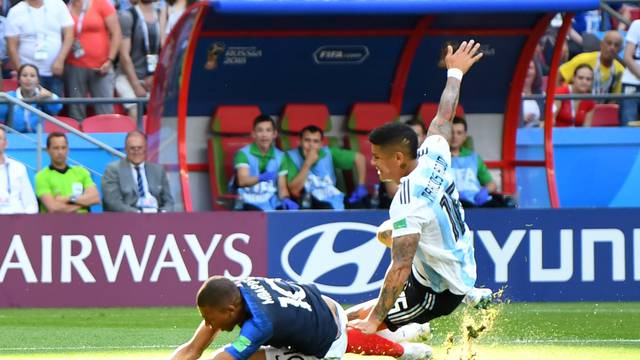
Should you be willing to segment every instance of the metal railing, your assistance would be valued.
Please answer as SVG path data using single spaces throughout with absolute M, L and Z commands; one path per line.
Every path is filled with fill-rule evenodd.
M 83 98 L 69 98 L 47 99 L 40 99 L 36 100 L 32 99 L 26 99 L 22 101 L 27 104 L 61 104 L 65 105 L 72 104 L 81 104 L 85 105 L 100 104 L 129 104 L 133 103 L 136 104 L 137 110 L 136 124 L 138 129 L 143 129 L 142 121 L 144 112 L 144 106 L 149 102 L 149 97 L 139 98 L 91 98 L 81 97 Z M 14 104 L 10 101 L 5 101 L 6 97 L 0 97 L 0 104 L 8 104 L 9 108 L 7 121 L 12 121 L 13 109 Z
M 636 93 L 634 94 L 558 94 L 553 96 L 554 100 L 582 100 L 586 99 L 595 100 L 615 100 L 636 99 L 640 100 L 640 93 Z M 535 94 L 531 95 L 523 95 L 521 100 L 545 100 L 548 96 L 545 94 Z
M 8 95 L 4 92 L 0 92 L 0 103 L 9 103 L 10 110 L 9 114 L 12 114 L 13 106 L 18 106 L 39 116 L 41 120 L 38 123 L 36 130 L 36 144 L 37 148 L 36 159 L 37 168 L 38 170 L 42 169 L 42 142 L 43 128 L 42 121 L 48 121 L 72 133 L 86 141 L 106 151 L 115 156 L 122 158 L 127 157 L 124 153 L 82 132 L 31 105 L 19 99 Z M 59 103 L 55 99 L 52 103 Z

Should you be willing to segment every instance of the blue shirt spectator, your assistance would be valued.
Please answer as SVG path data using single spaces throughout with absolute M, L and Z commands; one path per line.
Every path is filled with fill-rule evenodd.
M 58 99 L 57 95 L 44 88 L 40 84 L 40 75 L 37 67 L 30 64 L 24 64 L 19 68 L 18 77 L 19 87 L 14 91 L 7 92 L 7 95 L 23 100 L 35 100 Z M 35 132 L 39 121 L 39 116 L 18 106 L 13 106 L 12 118 L 8 116 L 9 108 L 8 104 L 0 104 L 0 120 L 14 129 L 20 132 Z M 54 103 L 50 104 L 33 104 L 33 106 L 49 114 L 54 115 L 58 113 L 62 108 L 62 104 Z

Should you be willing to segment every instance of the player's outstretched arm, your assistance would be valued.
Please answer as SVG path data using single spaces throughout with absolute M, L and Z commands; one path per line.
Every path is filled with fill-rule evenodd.
M 447 45 L 447 52 L 444 61 L 448 70 L 448 76 L 446 85 L 441 97 L 437 113 L 428 130 L 427 136 L 434 135 L 440 135 L 449 141 L 451 137 L 451 122 L 454 116 L 458 102 L 462 77 L 471 67 L 476 62 L 481 58 L 483 54 L 478 52 L 480 44 L 471 39 L 469 42 L 463 41 L 454 53 L 452 45 Z
M 385 277 L 379 296 L 375 305 L 366 319 L 362 320 L 357 319 L 349 322 L 349 326 L 360 330 L 365 333 L 370 334 L 376 332 L 386 317 L 388 313 L 394 306 L 395 302 L 402 291 L 405 283 L 411 272 L 412 261 L 415 255 L 420 238 L 420 234 L 416 233 L 393 238 L 392 253 L 392 261 Z
M 220 330 L 215 330 L 206 324 L 204 320 L 203 320 L 196 330 L 193 336 L 189 341 L 178 347 L 170 357 L 169 360 L 188 360 L 200 358 L 203 352 L 211 343 L 218 334 Z

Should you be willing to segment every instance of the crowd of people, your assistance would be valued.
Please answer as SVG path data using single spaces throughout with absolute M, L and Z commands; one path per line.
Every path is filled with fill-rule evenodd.
M 148 95 L 161 47 L 180 16 L 194 0 L 173 0 L 169 1 L 147 0 L 125 0 L 114 3 L 109 0 L 27 0 L 16 2 L 4 0 L 0 15 L 0 56 L 4 78 L 16 77 L 20 89 L 8 94 L 17 98 L 74 97 L 110 98 L 116 96 L 124 98 L 144 97 Z M 34 84 L 35 95 L 25 96 L 24 89 L 35 81 L 21 78 L 21 69 L 26 65 L 35 70 L 38 82 Z M 87 117 L 86 104 L 71 104 L 66 110 L 69 116 L 80 122 Z M 93 104 L 94 114 L 114 114 L 113 104 Z M 137 115 L 136 103 L 125 104 L 128 115 L 134 119 Z M 1 116 L 0 120 L 6 123 L 19 118 L 21 110 L 14 110 L 13 117 Z M 20 127 L 18 131 L 25 132 L 35 131 L 35 127 Z M 53 116 L 59 112 L 46 107 L 40 108 Z
M 17 76 L 18 88 L 7 93 L 19 99 L 58 99 L 64 95 L 74 97 L 110 97 L 114 95 L 130 98 L 148 95 L 160 50 L 170 30 L 192 0 L 175 0 L 160 3 L 156 0 L 122 1 L 114 4 L 108 0 L 71 0 L 66 4 L 61 0 L 26 0 L 16 3 L 4 3 L 0 30 L 4 32 L 4 76 Z M 377 207 L 387 209 L 398 187 L 392 183 L 380 183 L 370 195 L 366 177 L 367 160 L 360 152 L 324 145 L 324 130 L 310 125 L 301 131 L 299 147 L 283 152 L 276 147 L 277 124 L 269 115 L 260 115 L 253 123 L 253 143 L 239 150 L 234 157 L 234 172 L 229 186 L 237 196 L 234 210 L 253 210 L 335 209 Z M 90 176 L 79 167 L 66 165 L 68 146 L 65 134 L 51 133 L 47 141 L 47 148 L 52 160 L 51 165 L 36 175 L 35 190 L 41 212 L 85 212 L 93 205 L 101 202 L 105 211 L 173 211 L 175 206 L 166 174 L 160 165 L 146 163 L 146 139 L 143 133 L 133 132 L 127 135 L 125 147 L 127 158 L 108 166 L 102 178 L 102 197 L 96 192 Z M 607 19 L 597 10 L 576 14 L 559 73 L 556 94 L 635 94 L 640 88 L 640 20 L 633 21 L 628 29 L 603 27 Z M 512 199 L 503 196 L 482 159 L 468 139 L 466 119 L 455 118 L 451 142 L 452 164 L 463 207 L 514 207 Z M 596 105 L 604 101 L 595 99 L 557 100 L 553 107 L 554 126 L 590 126 Z M 550 53 L 554 40 L 553 25 L 537 47 L 524 82 L 523 95 L 543 94 L 545 78 L 549 71 Z M 15 130 L 21 132 L 34 132 L 39 120 L 38 116 L 19 107 L 0 104 L 0 120 Z M 524 100 L 522 106 L 522 127 L 537 127 L 544 123 L 543 101 Z M 12 195 L 5 198 L 14 205 L 3 207 L 3 212 L 32 213 L 34 196 Z M 619 100 L 621 124 L 628 126 L 638 119 L 638 99 Z M 346 194 L 338 185 L 338 176 L 344 170 L 356 173 L 353 190 Z M 79 121 L 88 114 L 85 105 L 69 105 L 68 114 Z M 423 142 L 427 130 L 422 121 L 413 119 L 408 122 Z M 62 104 L 49 102 L 36 107 L 54 116 L 62 110 Z M 111 104 L 95 104 L 95 114 L 114 113 Z M 594 30 L 605 30 L 601 41 L 591 42 Z M 125 107 L 132 117 L 136 116 L 137 107 L 133 104 Z M 7 169 L 13 160 L 3 159 Z M 592 25 L 598 16 L 600 26 Z M 10 189 L 8 174 L 5 189 Z
M 65 133 L 54 132 L 48 135 L 45 148 L 51 160 L 50 165 L 35 174 L 35 191 L 30 182 L 25 165 L 6 156 L 5 151 L 8 144 L 4 128 L 0 128 L 0 173 L 4 173 L 0 180 L 0 214 L 66 213 L 87 213 L 93 205 L 102 204 L 105 211 L 150 213 L 175 211 L 174 201 L 169 185 L 167 174 L 162 166 L 145 161 L 147 147 L 146 136 L 137 130 L 127 134 L 125 141 L 126 158 L 109 164 L 102 177 L 102 197 L 88 170 L 81 166 L 73 166 L 68 164 L 69 144 Z
M 636 94 L 640 84 L 640 48 L 638 44 L 640 37 L 640 20 L 634 20 L 628 28 L 622 22 L 614 24 L 608 14 L 599 10 L 576 13 L 561 55 L 556 94 L 582 94 L 586 95 L 619 94 Z M 604 103 L 619 104 L 619 121 L 621 126 L 636 125 L 638 120 L 638 107 L 640 99 L 630 98 L 619 100 L 601 100 L 597 98 L 591 99 L 557 100 L 553 105 L 553 125 L 560 127 L 590 127 L 597 104 Z M 529 66 L 522 92 L 524 96 L 543 94 L 546 90 L 546 80 L 550 71 L 551 57 L 556 40 L 558 26 L 551 26 L 536 48 L 535 55 Z M 544 101 L 528 99 L 522 102 L 522 127 L 540 127 L 544 122 Z M 629 17 L 631 6 L 618 4 L 618 10 Z

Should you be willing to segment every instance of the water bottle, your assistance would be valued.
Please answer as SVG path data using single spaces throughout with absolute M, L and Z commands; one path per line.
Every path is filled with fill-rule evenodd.
M 301 201 L 301 205 L 302 209 L 310 209 L 312 205 L 311 196 L 309 192 L 305 191 L 305 193 L 304 193 Z
M 379 196 L 379 192 L 380 184 L 378 183 L 373 185 L 373 192 L 371 196 L 370 205 L 371 208 L 376 209 L 379 207 L 380 201 Z

